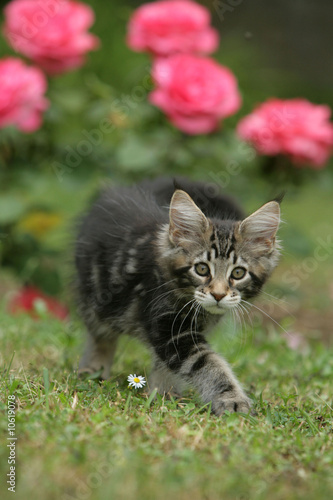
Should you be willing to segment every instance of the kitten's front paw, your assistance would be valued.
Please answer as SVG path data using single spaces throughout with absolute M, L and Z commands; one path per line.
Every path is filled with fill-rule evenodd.
M 226 411 L 232 413 L 236 412 L 249 413 L 252 407 L 252 401 L 243 393 L 239 393 L 232 397 L 227 399 L 222 397 L 216 398 L 212 403 L 212 410 L 217 416 L 222 415 Z

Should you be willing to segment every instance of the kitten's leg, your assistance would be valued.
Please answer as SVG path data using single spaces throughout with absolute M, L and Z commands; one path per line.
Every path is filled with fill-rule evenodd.
M 212 402 L 212 410 L 215 414 L 220 415 L 226 410 L 230 412 L 242 412 L 247 413 L 251 408 L 251 401 L 246 395 L 227 362 L 212 350 L 202 336 L 197 336 L 195 345 L 190 331 L 188 335 L 183 335 L 176 349 L 172 340 L 163 351 L 159 350 L 160 356 L 163 355 L 163 360 L 170 371 L 188 383 L 198 391 L 204 403 Z
M 166 365 L 166 364 L 155 358 L 153 369 L 149 377 L 149 392 L 152 393 L 156 389 L 159 394 L 169 394 L 176 397 L 180 397 L 184 388 L 184 384 L 180 377 L 174 374 Z
M 233 373 L 228 363 L 220 356 L 210 349 L 206 349 L 201 352 L 191 355 L 184 363 L 180 371 L 185 377 L 190 379 L 191 384 L 197 389 L 204 403 L 212 401 L 212 410 L 215 414 L 220 415 L 226 410 L 230 412 L 241 412 L 248 413 L 251 408 L 251 401 L 246 395 L 237 379 Z
M 93 373 L 102 369 L 101 379 L 105 379 L 109 378 L 111 365 L 114 357 L 117 343 L 117 336 L 113 337 L 100 339 L 93 337 L 89 332 L 83 356 L 80 361 L 78 373 L 81 375 L 85 373 Z

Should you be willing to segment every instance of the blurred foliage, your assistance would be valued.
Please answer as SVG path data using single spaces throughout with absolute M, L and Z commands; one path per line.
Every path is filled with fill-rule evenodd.
M 333 180 L 329 168 L 321 172 L 305 169 L 292 169 L 282 176 L 271 167 L 268 173 L 263 158 L 258 158 L 250 147 L 240 142 L 234 134 L 234 127 L 239 118 L 251 110 L 255 104 L 274 94 L 283 97 L 303 96 L 314 100 L 317 91 L 298 76 L 275 68 L 265 73 L 265 54 L 245 40 L 241 44 L 230 32 L 223 36 L 223 24 L 219 24 L 215 12 L 213 20 L 222 33 L 221 49 L 215 58 L 232 69 L 238 78 L 244 101 L 243 107 L 239 113 L 225 121 L 221 130 L 208 136 L 187 136 L 168 124 L 162 113 L 149 104 L 147 97 L 152 87 L 150 76 L 150 61 L 147 55 L 130 52 L 125 43 L 126 25 L 135 2 L 129 4 L 116 0 L 111 4 L 94 1 L 88 2 L 96 11 L 96 23 L 92 30 L 103 40 L 101 49 L 90 55 L 86 65 L 80 70 L 49 80 L 48 96 L 52 107 L 46 112 L 43 127 L 33 134 L 25 135 L 13 129 L 2 130 L 0 140 L 0 263 L 19 275 L 22 282 L 36 285 L 48 293 L 57 294 L 63 290 L 75 232 L 75 218 L 100 187 L 107 182 L 134 182 L 143 178 L 161 175 L 184 175 L 212 182 L 240 197 L 246 206 L 256 207 L 283 189 L 289 190 L 288 197 L 298 196 L 300 186 L 310 183 L 326 190 L 332 188 Z M 287 245 L 291 251 L 303 257 L 313 246 L 301 229 L 295 231 L 291 227 Z M 0 39 L 0 55 L 4 56 L 12 53 L 4 41 Z

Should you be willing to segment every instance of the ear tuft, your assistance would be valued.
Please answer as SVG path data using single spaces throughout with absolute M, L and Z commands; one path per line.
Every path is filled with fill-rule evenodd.
M 275 236 L 280 224 L 280 207 L 278 201 L 270 201 L 264 205 L 255 212 L 241 222 L 239 229 L 241 235 L 244 239 L 259 240 L 259 239 L 266 240 L 270 244 L 274 242 Z
M 209 221 L 187 193 L 179 189 L 175 191 L 170 203 L 170 211 L 169 216 L 170 220 L 169 229 L 169 234 L 172 244 L 185 246 L 198 241 L 209 228 Z
M 279 203 L 280 206 L 286 194 L 286 191 L 284 190 L 282 191 L 274 197 L 272 201 L 275 201 Z

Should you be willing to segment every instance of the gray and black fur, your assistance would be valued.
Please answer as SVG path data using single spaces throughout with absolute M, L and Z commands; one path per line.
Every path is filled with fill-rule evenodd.
M 76 246 L 77 287 L 81 314 L 88 329 L 87 345 L 79 367 L 80 372 L 93 372 L 102 369 L 102 378 L 108 378 L 119 335 L 125 334 L 137 336 L 148 345 L 154 358 L 154 366 L 149 385 L 151 390 L 157 388 L 160 393 L 175 392 L 180 394 L 186 386 L 191 386 L 198 391 L 203 402 L 212 402 L 212 409 L 217 415 L 227 411 L 249 411 L 251 404 L 226 361 L 212 350 L 206 339 L 206 334 L 227 310 L 240 307 L 243 302 L 257 295 L 277 263 L 279 251 L 275 238 L 280 218 L 279 204 L 275 201 L 269 202 L 247 218 L 234 200 L 217 192 L 214 185 L 181 180 L 159 179 L 128 188 L 110 188 L 102 194 L 82 223 Z

